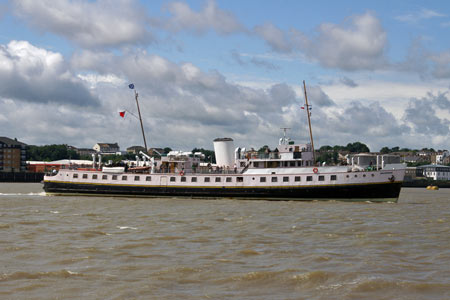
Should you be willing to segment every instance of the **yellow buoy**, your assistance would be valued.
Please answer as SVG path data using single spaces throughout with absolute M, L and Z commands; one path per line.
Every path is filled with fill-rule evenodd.
M 431 190 L 439 190 L 439 187 L 437 186 L 430 185 L 426 187 L 426 189 Z

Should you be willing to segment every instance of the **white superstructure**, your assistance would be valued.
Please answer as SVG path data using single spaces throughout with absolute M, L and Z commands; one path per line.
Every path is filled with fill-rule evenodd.
M 214 141 L 214 148 L 217 166 L 222 167 L 233 167 L 235 163 L 235 149 L 233 139 L 229 138 L 216 138 Z

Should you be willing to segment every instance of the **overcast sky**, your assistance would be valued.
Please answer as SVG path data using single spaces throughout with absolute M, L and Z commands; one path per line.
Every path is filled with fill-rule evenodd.
M 327 145 L 343 145 L 358 141 L 366 143 L 373 152 L 384 146 L 394 147 L 450 149 L 450 2 L 405 0 L 389 1 L 311 1 L 209 0 L 203 1 L 73 0 L 20 0 L 0 2 L 0 134 L 32 145 L 63 144 L 90 148 L 97 142 L 119 143 L 121 149 L 136 145 L 143 145 L 139 122 L 132 114 L 137 114 L 133 91 L 127 86 L 133 82 L 138 93 L 149 147 L 169 147 L 179 150 L 190 150 L 194 147 L 213 148 L 212 140 L 217 137 L 232 137 L 236 146 L 258 148 L 264 145 L 275 147 L 282 134 L 281 127 L 290 127 L 289 136 L 299 142 L 307 142 L 309 138 L 305 111 L 300 108 L 304 103 L 302 80 L 306 81 L 309 102 L 312 106 L 312 124 L 316 147 Z M 121 119 L 118 111 L 130 111 Z

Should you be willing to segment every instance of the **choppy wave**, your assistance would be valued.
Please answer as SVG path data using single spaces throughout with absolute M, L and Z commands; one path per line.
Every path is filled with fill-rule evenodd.
M 26 193 L 0 193 L 0 196 L 46 196 L 45 190 L 41 192 L 37 192 L 39 193 L 34 192 Z
M 6 224 L 0 223 L 0 229 L 7 229 L 11 228 L 12 225 L 10 224 Z
M 435 293 L 448 292 L 450 291 L 450 284 L 446 284 L 431 282 L 418 282 L 395 280 L 389 280 L 382 278 L 368 278 L 355 281 L 352 290 L 353 292 L 362 293 L 375 293 L 382 290 L 386 292 L 392 291 L 397 293 L 399 291 L 414 293 L 435 292 Z
M 4 273 L 0 275 L 0 281 L 20 280 L 23 279 L 30 279 L 53 278 L 66 278 L 76 276 L 82 276 L 82 274 L 68 270 L 64 269 L 56 271 L 40 272 L 33 272 L 19 271 L 11 273 Z
M 291 278 L 294 282 L 299 283 L 306 283 L 310 284 L 315 285 L 321 284 L 328 280 L 329 278 L 334 276 L 334 274 L 329 272 L 321 271 L 310 271 L 312 272 L 308 272 L 294 275 Z
M 450 189 L 431 194 L 415 189 L 403 195 L 398 204 L 384 205 L 373 205 L 336 202 L 268 202 L 219 200 L 203 201 L 195 200 L 141 199 L 126 201 L 103 197 L 71 197 L 35 198 L 43 194 L 27 188 L 19 193 L 0 197 L 2 208 L 0 214 L 0 299 L 52 299 L 58 293 L 66 298 L 123 299 L 312 299 L 421 299 L 450 300 L 450 280 L 448 274 L 450 221 Z M 2 192 L 13 192 L 8 185 Z M 429 198 L 439 194 L 441 198 Z M 421 203 L 420 209 L 415 203 Z
M 93 230 L 89 230 L 81 233 L 82 236 L 86 238 L 90 238 L 98 236 L 108 236 L 112 234 L 104 232 L 103 231 Z
M 251 249 L 244 249 L 239 252 L 240 254 L 245 256 L 260 255 L 261 253 L 255 250 Z
M 127 229 L 136 230 L 139 228 L 128 226 L 117 226 L 118 229 L 122 230 Z

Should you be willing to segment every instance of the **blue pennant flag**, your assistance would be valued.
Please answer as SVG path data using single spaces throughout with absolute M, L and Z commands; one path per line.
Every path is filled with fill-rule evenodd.
M 134 84 L 129 84 L 129 88 L 132 89 L 134 89 Z

